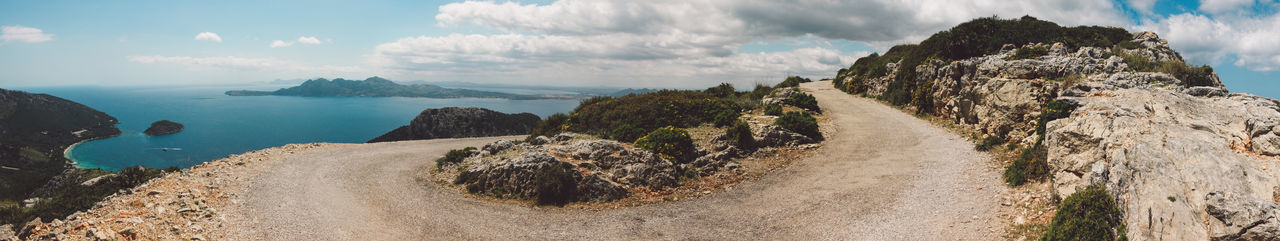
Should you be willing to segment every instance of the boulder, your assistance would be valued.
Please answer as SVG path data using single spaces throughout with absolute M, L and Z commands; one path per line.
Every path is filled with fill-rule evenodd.
M 777 126 L 771 125 L 762 126 L 754 135 L 756 139 L 756 144 L 761 147 L 795 146 L 803 144 L 816 143 L 813 139 L 797 133 L 789 131 Z

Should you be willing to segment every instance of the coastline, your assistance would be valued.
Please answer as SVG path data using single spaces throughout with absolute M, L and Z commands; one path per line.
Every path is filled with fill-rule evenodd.
M 66 147 L 63 152 L 63 156 L 67 164 L 69 164 L 74 168 L 83 169 L 87 169 L 80 166 L 80 163 L 71 156 L 70 154 L 73 149 L 79 145 L 86 142 L 102 139 L 110 138 L 122 135 L 118 133 L 114 135 L 104 137 L 94 138 L 79 141 L 73 144 Z

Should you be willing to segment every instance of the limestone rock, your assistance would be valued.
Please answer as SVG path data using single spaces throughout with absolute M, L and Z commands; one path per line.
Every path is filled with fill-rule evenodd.
M 762 126 L 754 135 L 756 139 L 756 144 L 761 147 L 794 146 L 803 144 L 816 143 L 813 139 L 803 135 L 783 129 L 777 126 L 772 125 Z

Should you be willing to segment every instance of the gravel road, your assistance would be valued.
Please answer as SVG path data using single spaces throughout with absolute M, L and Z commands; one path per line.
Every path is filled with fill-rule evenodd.
M 548 239 L 597 240 L 604 239 L 831 240 L 994 240 L 1002 231 L 996 216 L 1000 193 L 1006 191 L 996 170 L 986 160 L 988 155 L 974 151 L 972 142 L 906 114 L 873 101 L 841 93 L 830 86 L 830 82 L 803 83 L 803 90 L 814 94 L 831 120 L 822 127 L 828 139 L 815 155 L 757 180 L 705 197 L 617 210 L 571 210 L 533 207 L 479 200 L 448 189 L 416 180 L 425 167 L 448 150 L 518 137 L 476 138 L 330 146 L 303 151 L 285 157 L 252 180 L 236 213 L 246 213 L 228 225 L 242 239 L 293 240 Z

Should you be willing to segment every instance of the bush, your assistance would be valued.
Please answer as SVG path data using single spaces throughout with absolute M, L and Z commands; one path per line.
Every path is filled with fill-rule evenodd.
M 1037 58 L 1048 54 L 1048 49 L 1041 45 L 1042 46 L 1026 47 L 1022 47 L 1016 50 L 1016 53 L 1010 57 L 1011 60 L 1015 60 Z
M 1127 240 L 1126 234 L 1127 230 L 1124 221 L 1122 212 L 1104 186 L 1091 186 L 1065 198 L 1059 205 L 1058 211 L 1054 216 L 1045 234 L 1040 240 L 1047 241 L 1070 240 Z
M 737 120 L 730 127 L 725 130 L 725 135 L 729 141 L 740 148 L 749 148 L 753 146 L 755 141 L 753 137 L 748 123 L 742 120 Z
M 982 151 L 988 151 L 993 147 L 1005 143 L 1007 139 L 994 135 L 992 135 L 985 138 L 979 143 L 975 145 L 975 150 Z
M 553 136 L 562 132 L 566 129 L 569 117 L 568 115 L 561 113 L 557 113 L 547 117 L 545 120 L 539 122 L 531 132 L 529 135 L 530 139 L 540 136 Z
M 560 162 L 552 164 L 537 170 L 535 181 L 536 189 L 536 200 L 538 205 L 562 205 L 576 200 L 578 196 L 577 183 L 575 179 L 572 167 L 568 166 L 569 164 Z
M 806 93 L 796 93 L 789 96 L 786 102 L 794 106 L 808 110 L 815 111 L 821 111 L 816 100 L 813 96 Z
M 796 76 L 788 76 L 784 81 L 774 86 L 774 88 L 778 88 L 797 87 L 799 84 L 804 83 L 813 82 L 809 79 Z
M 17 207 L 0 207 L 0 223 L 14 224 L 18 226 L 37 217 L 46 220 L 61 219 L 75 212 L 87 210 L 106 197 L 123 189 L 133 188 L 154 178 L 162 176 L 165 172 L 179 170 L 175 168 L 167 168 L 163 170 L 135 166 L 123 169 L 116 173 L 116 176 L 103 179 L 91 186 L 84 186 L 77 182 L 59 186 L 43 187 L 41 191 L 48 194 L 44 199 L 31 208 Z M 103 175 L 108 172 L 95 169 L 91 170 L 77 169 L 71 174 L 70 180 L 85 180 Z
M 770 104 L 765 107 L 764 112 L 765 115 L 778 116 L 782 115 L 783 110 L 781 106 L 776 104 Z
M 467 148 L 450 150 L 444 157 L 439 158 L 435 160 L 438 169 L 446 165 L 451 164 L 456 164 L 473 155 L 474 155 L 473 151 L 477 149 L 474 147 L 465 147 Z
M 713 118 L 713 124 L 717 127 L 722 127 L 727 126 L 731 124 L 736 120 L 738 120 L 739 115 L 737 112 L 726 110 L 720 110 Z
M 1049 172 L 1049 167 L 1047 163 L 1047 148 L 1042 145 L 1038 144 L 1030 148 L 1024 149 L 1019 155 L 1006 169 L 1003 176 L 1007 184 L 1011 186 L 1019 186 L 1024 184 L 1030 180 L 1041 180 L 1047 176 Z
M 685 128 L 697 126 L 703 123 L 714 123 L 716 115 L 723 113 L 739 113 L 740 107 L 732 99 L 718 98 L 701 91 L 662 90 L 657 92 L 629 95 L 621 97 L 602 97 L 589 99 L 578 106 L 566 121 L 566 130 L 601 136 L 606 136 L 623 125 L 629 125 L 644 130 L 652 130 L 668 126 Z M 633 140 L 617 139 L 621 141 L 634 141 Z
M 814 139 L 822 139 L 822 136 L 818 128 L 817 122 L 815 118 L 804 112 L 792 111 L 784 114 L 775 120 L 774 124 L 784 129 L 804 135 Z
M 1182 81 L 1185 87 L 1206 86 L 1212 86 L 1218 84 L 1211 79 L 1215 72 L 1210 66 L 1204 65 L 1197 67 L 1192 67 L 1181 61 L 1159 61 L 1153 60 L 1140 56 L 1113 49 L 1114 52 L 1125 60 L 1125 62 L 1132 70 L 1140 72 L 1157 72 L 1166 73 Z
M 754 88 L 749 94 L 750 97 L 755 100 L 760 100 L 762 99 L 774 90 L 774 88 L 766 85 L 761 84 L 757 84 Z
M 713 96 L 720 98 L 732 97 L 736 95 L 736 91 L 734 87 L 730 84 L 726 83 L 721 83 L 720 85 L 706 89 L 704 92 Z
M 620 141 L 629 142 L 633 142 L 646 134 L 646 130 L 633 126 L 629 124 L 624 124 L 610 131 L 608 138 Z
M 685 163 L 693 158 L 694 146 L 688 132 L 684 129 L 668 126 L 652 131 L 647 135 L 636 140 L 635 145 L 640 148 L 654 153 L 665 159 L 671 160 L 679 164 Z
M 1047 122 L 1063 118 L 1069 117 L 1071 113 L 1076 107 L 1076 106 L 1070 103 L 1058 100 L 1054 100 L 1046 104 L 1037 120 L 1036 132 L 1039 136 L 1037 140 L 1037 145 L 1045 139 L 1046 134 Z

